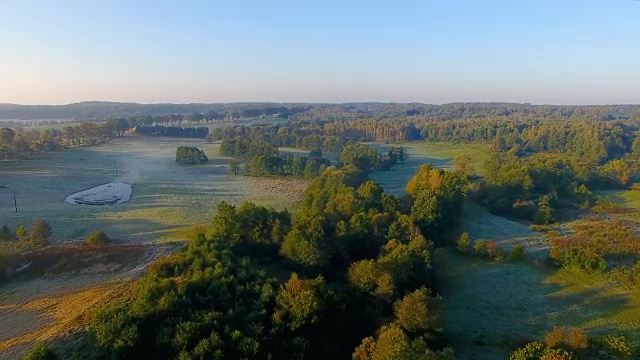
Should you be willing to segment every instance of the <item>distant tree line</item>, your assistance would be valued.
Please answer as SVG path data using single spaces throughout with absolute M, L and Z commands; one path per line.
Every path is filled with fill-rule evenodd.
M 25 158 L 32 155 L 44 152 L 54 151 L 69 147 L 93 145 L 107 141 L 117 136 L 117 132 L 112 123 L 83 123 L 78 125 L 65 127 L 61 130 L 57 130 L 53 129 L 47 130 L 36 129 L 32 130 L 3 128 L 0 129 L 0 160 Z
M 139 125 L 134 128 L 134 133 L 140 135 L 160 137 L 171 137 L 194 138 L 207 138 L 210 130 L 206 127 L 188 127 L 184 128 L 180 127 L 171 127 L 155 125 L 156 126 L 141 126 Z
M 540 105 L 509 103 L 455 103 L 440 105 L 432 105 L 416 103 L 399 104 L 395 103 L 378 103 L 370 102 L 335 104 L 274 103 L 164 104 L 147 104 L 104 102 L 83 102 L 69 105 L 26 105 L 0 104 L 0 119 L 72 119 L 76 121 L 103 121 L 116 117 L 128 118 L 142 116 L 156 116 L 200 114 L 210 119 L 230 119 L 275 116 L 297 120 L 323 120 L 335 121 L 376 118 L 425 117 L 442 120 L 479 117 L 508 116 L 515 118 L 526 118 L 573 119 L 580 118 L 598 120 L 616 120 L 640 117 L 640 105 L 592 106 Z

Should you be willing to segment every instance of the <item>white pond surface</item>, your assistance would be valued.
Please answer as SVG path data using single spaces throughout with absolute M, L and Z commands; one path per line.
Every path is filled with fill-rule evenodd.
M 132 185 L 120 182 L 111 183 L 100 185 L 93 188 L 70 195 L 64 199 L 66 203 L 77 205 L 92 205 L 97 206 L 108 205 L 112 205 L 124 203 L 131 199 L 132 191 Z

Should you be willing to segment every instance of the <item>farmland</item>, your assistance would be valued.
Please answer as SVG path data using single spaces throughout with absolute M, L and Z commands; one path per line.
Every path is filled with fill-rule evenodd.
M 52 224 L 54 239 L 69 240 L 81 238 L 91 231 L 97 229 L 103 230 L 113 237 L 137 241 L 181 239 L 193 225 L 206 223 L 215 204 L 221 200 L 237 203 L 250 199 L 259 204 L 281 207 L 292 205 L 298 199 L 305 182 L 290 180 L 255 179 L 230 176 L 227 172 L 228 159 L 218 156 L 218 145 L 195 140 L 156 139 L 129 137 L 98 146 L 47 153 L 30 160 L 4 162 L 0 171 L 0 180 L 5 189 L 0 189 L 0 217 L 14 229 L 20 225 L 27 225 L 34 219 L 45 219 Z M 133 184 L 132 200 L 124 204 L 109 206 L 91 206 L 73 205 L 63 202 L 66 196 L 115 180 Z M 182 166 L 175 163 L 175 149 L 181 145 L 198 146 L 206 152 L 210 159 L 209 163 L 196 166 Z M 12 191 L 16 192 L 18 212 L 14 210 Z M 280 196 L 279 190 L 287 188 L 287 197 Z

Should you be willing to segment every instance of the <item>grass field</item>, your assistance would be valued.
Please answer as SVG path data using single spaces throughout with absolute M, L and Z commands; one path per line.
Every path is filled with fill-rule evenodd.
M 633 346 L 640 346 L 640 293 L 610 283 L 605 280 L 568 272 L 561 269 L 556 270 L 533 266 L 525 263 L 493 262 L 468 256 L 462 256 L 449 249 L 439 249 L 436 253 L 435 262 L 444 288 L 440 291 L 446 304 L 445 329 L 460 359 L 507 359 L 514 350 L 527 342 L 541 339 L 544 333 L 556 326 L 581 327 L 591 336 L 601 336 L 612 333 L 625 335 Z
M 436 167 L 448 169 L 453 168 L 453 161 L 456 156 L 464 154 L 470 155 L 473 161 L 472 165 L 477 175 L 483 175 L 483 163 L 487 159 L 489 152 L 488 145 L 478 144 L 456 144 L 424 142 L 413 142 L 398 144 L 408 149 L 409 159 L 403 163 L 396 164 L 391 171 L 377 171 L 371 174 L 371 178 L 379 183 L 384 187 L 386 192 L 397 195 L 404 194 L 406 183 L 414 176 L 416 171 L 421 165 L 429 163 Z M 369 143 L 370 146 L 374 146 L 384 153 L 390 145 L 384 144 Z
M 640 191 L 636 190 L 609 190 L 605 191 L 599 191 L 594 194 L 612 202 L 616 204 L 622 205 L 630 209 L 635 210 L 640 210 Z
M 55 240 L 66 240 L 82 238 L 95 229 L 103 230 L 112 237 L 138 241 L 182 239 L 191 226 L 207 222 L 216 203 L 222 200 L 238 203 L 249 199 L 259 204 L 279 207 L 294 206 L 306 182 L 294 180 L 255 179 L 241 176 L 235 177 L 228 174 L 227 159 L 218 154 L 219 145 L 208 144 L 201 140 L 130 137 L 97 146 L 42 154 L 33 159 L 20 161 L 0 162 L 0 186 L 8 187 L 0 190 L 0 219 L 14 230 L 20 225 L 27 225 L 34 219 L 45 219 L 52 224 Z M 72 205 L 64 202 L 64 198 L 70 194 L 112 181 L 120 181 L 134 185 L 132 200 L 124 204 L 109 206 L 92 206 Z M 205 150 L 210 159 L 209 163 L 195 166 L 186 166 L 175 163 L 175 150 L 180 145 L 197 146 Z M 18 212 L 13 211 L 13 190 L 17 191 Z M 114 175 L 116 163 L 118 168 L 118 176 Z

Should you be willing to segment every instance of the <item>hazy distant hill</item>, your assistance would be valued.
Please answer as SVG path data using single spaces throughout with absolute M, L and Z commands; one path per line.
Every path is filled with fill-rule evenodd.
M 516 113 L 546 116 L 552 114 L 558 117 L 586 116 L 605 119 L 626 118 L 637 115 L 640 111 L 640 105 L 581 106 L 536 105 L 508 103 L 455 103 L 440 105 L 432 105 L 417 103 L 384 103 L 366 102 L 335 104 L 305 103 L 228 103 L 206 104 L 201 103 L 181 104 L 147 104 L 92 101 L 63 105 L 30 105 L 0 104 L 0 119 L 56 119 L 101 120 L 117 117 L 127 117 L 143 115 L 155 115 L 201 113 L 217 113 L 226 114 L 236 117 L 253 117 L 263 115 L 278 115 L 286 118 L 289 114 L 311 113 L 315 119 L 321 114 L 331 118 L 331 114 L 353 114 L 359 117 L 380 116 L 384 117 L 414 115 L 457 117 L 468 117 L 494 115 L 507 115 Z

